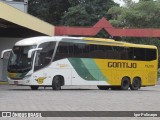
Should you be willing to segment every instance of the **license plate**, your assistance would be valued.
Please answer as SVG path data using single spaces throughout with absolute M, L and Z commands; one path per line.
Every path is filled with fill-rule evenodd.
M 15 82 L 13 83 L 17 85 L 18 83 L 18 81 L 13 81 Z

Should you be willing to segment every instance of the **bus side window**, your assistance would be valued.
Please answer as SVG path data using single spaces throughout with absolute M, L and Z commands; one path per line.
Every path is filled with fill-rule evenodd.
M 143 48 L 134 48 L 134 60 L 140 60 L 145 61 L 146 57 L 145 49 Z
M 132 48 L 127 48 L 128 54 L 128 59 L 130 60 L 134 60 L 134 49 Z
M 156 49 L 146 49 L 146 61 L 149 61 L 156 60 L 157 56 Z
M 97 48 L 97 52 L 98 58 L 103 59 L 107 58 L 106 57 L 106 53 L 105 50 L 106 52 L 105 48 L 106 50 L 105 46 L 101 45 L 98 45 Z
M 106 58 L 106 54 L 105 47 L 106 46 L 98 45 L 91 44 L 90 46 L 89 44 L 89 48 L 88 57 L 91 58 L 105 59 Z
M 74 57 L 74 47 L 73 43 L 69 43 L 68 46 L 68 52 L 69 52 L 68 56 L 69 58 Z
M 105 46 L 105 49 L 106 59 L 112 59 L 113 58 L 112 55 L 112 47 L 110 46 Z
M 86 58 L 90 57 L 89 56 L 90 50 L 90 45 L 88 45 L 86 44 L 83 49 L 83 56 L 81 57 Z
M 121 48 L 116 46 L 112 46 L 112 50 L 110 52 L 110 59 L 120 59 L 120 52 Z
M 94 58 L 95 56 L 94 52 L 93 52 L 95 48 L 95 45 L 90 44 L 92 45 L 90 45 L 89 54 L 89 58 Z
M 128 49 L 127 48 L 123 48 L 120 52 L 121 58 L 120 56 L 121 60 L 128 60 L 129 58 Z
M 58 46 L 54 60 L 54 61 L 57 60 L 63 59 L 68 57 L 69 53 L 68 47 L 69 43 L 65 42 L 60 42 Z
M 79 43 L 75 43 L 74 46 L 74 57 L 82 57 L 83 55 L 84 44 Z

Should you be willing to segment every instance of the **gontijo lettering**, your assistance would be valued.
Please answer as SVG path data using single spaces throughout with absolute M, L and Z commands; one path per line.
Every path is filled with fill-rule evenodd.
M 123 62 L 108 62 L 108 67 L 111 68 L 137 68 L 137 63 L 133 63 Z

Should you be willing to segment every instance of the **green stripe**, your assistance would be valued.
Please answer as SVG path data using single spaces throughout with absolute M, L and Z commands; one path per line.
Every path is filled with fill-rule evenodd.
M 100 69 L 97 65 L 95 61 L 93 60 L 95 59 L 83 58 L 68 58 L 69 61 L 77 73 L 80 77 L 86 80 L 99 81 L 106 81 L 107 79 L 103 74 Z
M 107 79 L 103 74 L 100 69 L 95 62 L 94 59 L 83 58 L 81 59 L 84 64 L 90 73 L 96 80 L 104 81 L 108 80 Z
M 69 61 L 72 65 L 80 77 L 81 77 L 86 80 L 96 80 L 90 73 L 80 58 L 68 58 Z

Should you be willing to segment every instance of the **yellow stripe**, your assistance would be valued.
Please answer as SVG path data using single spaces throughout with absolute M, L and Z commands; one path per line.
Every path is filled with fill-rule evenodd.
M 84 40 L 86 40 L 91 41 L 89 40 L 94 41 L 107 42 L 115 42 L 115 40 L 111 39 L 98 38 L 84 38 Z
M 0 82 L 0 85 L 7 85 L 9 83 L 7 82 Z
M 124 42 L 114 41 L 116 40 L 110 39 L 96 38 L 83 38 L 83 40 L 89 41 L 89 44 L 97 44 L 106 45 L 121 46 L 131 47 L 144 48 L 150 48 L 157 49 L 157 47 L 152 45 L 147 45 L 139 44 L 135 44 Z M 95 42 L 97 43 L 94 43 Z

